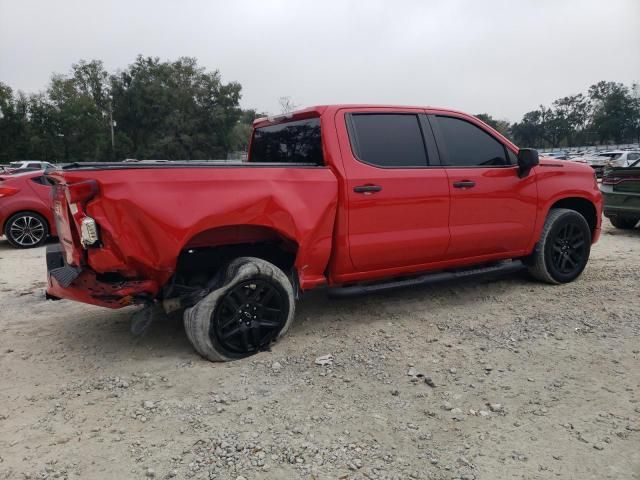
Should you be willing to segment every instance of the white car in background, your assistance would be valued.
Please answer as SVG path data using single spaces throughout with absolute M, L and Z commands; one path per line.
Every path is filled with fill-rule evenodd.
M 614 150 L 610 151 L 601 152 L 579 158 L 573 160 L 590 165 L 595 171 L 598 177 L 602 176 L 604 169 L 614 167 L 628 167 L 636 161 L 640 159 L 640 151 L 632 150 Z

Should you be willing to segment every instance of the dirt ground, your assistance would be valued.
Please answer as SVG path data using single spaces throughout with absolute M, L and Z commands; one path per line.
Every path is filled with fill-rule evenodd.
M 0 478 L 134 479 L 139 478 L 256 479 L 640 479 L 640 231 L 614 231 L 605 220 L 605 229 L 583 276 L 575 283 L 556 287 L 533 282 L 524 273 L 496 281 L 418 288 L 359 298 L 330 300 L 321 292 L 310 294 L 300 302 L 296 322 L 288 335 L 269 352 L 229 364 L 213 364 L 200 359 L 190 347 L 179 321 L 156 323 L 146 335 L 135 339 L 129 332 L 131 309 L 113 311 L 66 301 L 45 301 L 44 248 L 24 251 L 12 250 L 3 238 L 0 242 Z M 316 365 L 315 358 L 329 354 L 334 358 L 326 365 Z

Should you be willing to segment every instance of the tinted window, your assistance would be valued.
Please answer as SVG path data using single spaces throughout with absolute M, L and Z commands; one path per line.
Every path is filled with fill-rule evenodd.
M 52 185 L 51 181 L 47 178 L 43 176 L 38 176 L 40 177 L 35 177 L 31 179 L 33 182 L 46 186 L 50 186 Z
M 447 151 L 446 164 L 454 166 L 498 166 L 511 164 L 505 157 L 505 149 L 503 145 L 483 130 L 468 122 L 455 118 L 438 116 L 438 126 Z
M 353 151 L 360 160 L 374 165 L 386 167 L 414 167 L 427 165 L 427 157 L 418 116 L 413 114 L 352 114 L 350 118 L 351 124 L 350 135 Z
M 319 118 L 295 121 L 255 129 L 251 145 L 250 162 L 302 163 L 313 163 L 319 165 L 323 164 L 320 124 Z
M 634 161 L 640 158 L 640 154 L 633 153 L 629 153 L 631 154 L 628 154 L 628 160 L 630 161 Z

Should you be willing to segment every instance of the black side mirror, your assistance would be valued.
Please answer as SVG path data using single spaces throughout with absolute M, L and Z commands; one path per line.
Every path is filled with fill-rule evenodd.
M 526 148 L 521 148 L 523 149 L 519 149 L 518 156 L 518 176 L 521 178 L 526 177 L 529 173 L 531 169 L 539 164 L 539 155 L 537 151 L 538 150 Z

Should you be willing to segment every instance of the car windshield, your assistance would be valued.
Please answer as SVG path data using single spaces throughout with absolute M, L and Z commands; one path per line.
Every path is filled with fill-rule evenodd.
M 12 168 L 20 168 L 22 166 L 22 162 L 10 162 L 9 167 Z

